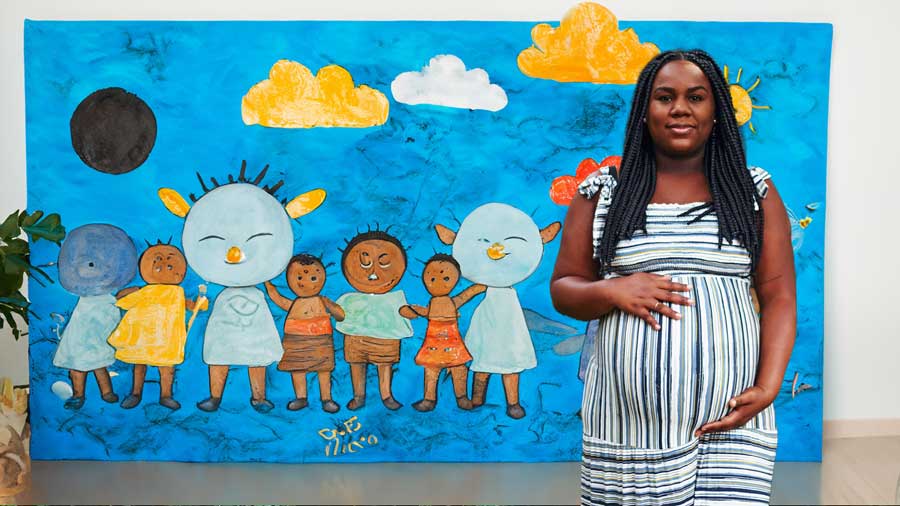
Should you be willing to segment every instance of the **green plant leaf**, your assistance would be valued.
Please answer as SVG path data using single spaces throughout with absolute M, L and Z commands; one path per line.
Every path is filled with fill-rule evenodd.
M 15 211 L 6 218 L 0 225 L 0 239 L 7 241 L 10 239 L 18 237 L 20 233 L 20 230 L 18 225 L 19 211 Z
M 29 252 L 29 245 L 27 241 L 20 239 L 14 238 L 16 239 L 10 239 L 5 241 L 6 245 L 1 247 L 4 253 L 4 254 L 8 254 L 27 255 Z
M 66 230 L 61 224 L 61 219 L 59 214 L 55 213 L 51 213 L 32 226 L 23 226 L 23 230 L 27 232 L 34 243 L 42 238 L 53 242 L 59 244 L 66 234 Z
M 20 215 L 19 220 L 19 224 L 21 227 L 30 226 L 34 225 L 41 217 L 43 215 L 43 211 L 37 210 L 30 214 L 24 212 Z

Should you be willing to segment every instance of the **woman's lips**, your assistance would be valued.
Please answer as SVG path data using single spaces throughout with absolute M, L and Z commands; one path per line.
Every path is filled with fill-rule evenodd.
M 690 133 L 695 127 L 688 125 L 672 125 L 667 127 L 669 130 L 678 135 L 684 135 Z

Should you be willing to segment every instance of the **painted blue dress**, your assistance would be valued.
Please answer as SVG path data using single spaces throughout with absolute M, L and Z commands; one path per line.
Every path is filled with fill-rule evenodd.
M 115 350 L 106 340 L 119 323 L 121 316 L 119 308 L 115 306 L 116 300 L 112 294 L 103 295 L 80 297 L 70 319 L 60 337 L 60 342 L 53 360 L 54 365 L 61 368 L 80 371 L 87 371 L 110 366 L 115 362 Z
M 619 242 L 606 279 L 643 271 L 672 276 L 673 281 L 689 285 L 695 306 L 666 304 L 682 314 L 679 320 L 657 316 L 662 329 L 656 331 L 642 319 L 617 309 L 600 317 L 592 353 L 586 369 L 582 408 L 583 426 L 582 504 L 676 505 L 727 504 L 768 504 L 777 443 L 774 407 L 770 405 L 743 426 L 732 430 L 693 436 L 696 429 L 729 413 L 728 400 L 754 384 L 758 362 L 760 323 L 750 294 L 751 254 L 736 242 L 718 247 L 718 222 L 715 211 L 694 222 L 703 209 L 693 210 L 698 204 L 649 204 L 645 229 Z M 593 226 L 595 257 L 617 182 L 606 167 L 580 184 L 579 192 L 589 199 L 600 191 Z M 760 199 L 766 196 L 768 172 L 752 167 L 751 174 Z
M 524 370 L 534 368 L 537 364 L 535 352 L 522 308 L 515 289 L 511 287 L 501 288 L 488 286 L 483 300 L 474 311 L 471 322 L 465 337 L 465 345 L 473 357 L 470 367 L 471 371 L 503 374 L 519 373 Z
M 253 367 L 266 366 L 282 359 L 283 349 L 277 327 L 261 290 L 252 287 L 229 287 L 224 289 L 216 299 L 208 321 L 204 337 L 203 360 L 210 365 L 237 365 Z

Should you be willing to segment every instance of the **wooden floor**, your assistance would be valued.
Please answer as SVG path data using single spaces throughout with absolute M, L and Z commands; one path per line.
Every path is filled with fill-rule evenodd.
M 521 464 L 321 464 L 295 465 L 269 464 L 200 464 L 133 462 L 38 461 L 33 464 L 33 489 L 17 498 L 20 504 L 59 504 L 133 503 L 154 504 L 292 503 L 300 504 L 407 503 L 577 504 L 579 500 L 579 463 Z M 780 462 L 776 465 L 772 504 L 898 504 L 897 488 L 900 477 L 900 441 L 899 437 L 835 439 L 825 441 L 822 463 Z

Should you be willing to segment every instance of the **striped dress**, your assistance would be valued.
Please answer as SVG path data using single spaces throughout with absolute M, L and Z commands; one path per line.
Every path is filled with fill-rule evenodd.
M 759 351 L 759 319 L 750 296 L 750 253 L 736 242 L 718 247 L 718 224 L 714 211 L 695 223 L 688 223 L 704 210 L 690 210 L 701 203 L 647 205 L 647 229 L 619 242 L 607 279 L 643 271 L 672 276 L 673 281 L 689 285 L 695 306 L 668 305 L 683 315 L 679 321 L 654 313 L 662 328 L 656 331 L 640 318 L 616 309 L 600 317 L 594 348 L 586 370 L 582 409 L 583 427 L 582 503 L 639 505 L 768 504 L 777 442 L 774 408 L 770 405 L 741 428 L 694 437 L 694 431 L 706 423 L 720 419 L 730 411 L 726 402 L 754 383 Z M 589 198 L 600 192 L 594 220 L 593 241 L 596 254 L 609 205 L 614 197 L 616 180 L 611 170 L 605 167 L 579 185 L 579 193 Z M 768 172 L 754 166 L 749 169 L 760 198 L 766 197 Z

